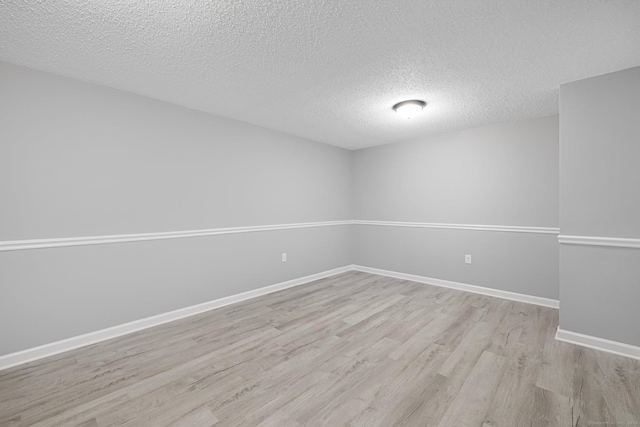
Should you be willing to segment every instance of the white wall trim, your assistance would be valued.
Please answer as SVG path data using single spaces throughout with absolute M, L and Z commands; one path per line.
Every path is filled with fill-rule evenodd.
M 5 241 L 0 242 L 0 252 L 21 250 L 90 245 L 144 241 L 196 237 L 229 234 L 269 231 L 328 226 L 349 225 L 354 222 L 350 220 L 343 221 L 331 221 L 285 224 L 238 227 L 194 230 L 165 232 L 95 236 L 62 238 L 39 239 L 27 240 Z
M 353 269 L 358 271 L 385 276 L 448 288 L 510 300 L 532 304 L 558 309 L 560 301 L 552 299 L 511 292 L 456 282 L 409 274 L 357 265 L 353 265 Z
M 454 224 L 380 221 L 356 220 L 343 220 L 339 221 L 331 221 L 266 225 L 207 229 L 163 232 L 110 235 L 20 240 L 6 241 L 0 241 L 0 252 L 10 251 L 91 245 L 185 238 L 230 234 L 271 231 L 291 229 L 347 225 L 366 225 L 423 228 L 453 229 L 468 230 L 527 233 L 558 234 L 559 228 L 541 227 L 507 226 L 489 225 Z M 640 239 L 616 239 L 620 240 L 635 240 L 640 248 Z
M 398 227 L 428 228 L 469 230 L 484 231 L 512 232 L 523 233 L 559 234 L 559 228 L 545 227 L 511 226 L 489 225 L 456 224 L 438 223 L 401 222 L 386 221 L 354 220 L 353 223 L 357 225 L 389 226 Z
M 564 330 L 558 327 L 556 335 L 557 340 L 610 353 L 631 358 L 640 360 L 640 347 L 618 342 L 592 336 Z
M 627 248 L 636 248 L 640 249 L 640 239 L 636 238 L 624 238 L 604 237 L 586 236 L 564 235 L 558 235 L 558 240 L 560 244 L 562 244 L 596 246 L 618 247 Z
M 0 371 L 37 360 L 146 329 L 264 295 L 308 283 L 313 281 L 349 271 L 358 271 L 422 283 L 521 302 L 558 309 L 560 301 L 551 299 L 444 280 L 357 265 L 350 265 L 241 293 L 119 325 L 36 347 L 5 355 L 0 357 Z M 640 347 L 569 331 L 563 330 L 558 327 L 556 335 L 557 340 L 640 360 Z
M 0 371 L 6 369 L 54 355 L 111 339 L 177 320 L 264 295 L 300 285 L 316 280 L 353 270 L 396 278 L 495 297 L 553 308 L 559 308 L 559 302 L 556 300 L 505 291 L 421 276 L 356 265 L 350 265 L 338 268 L 245 292 L 157 315 L 62 340 L 2 356 L 0 356 Z
M 57 354 L 118 337 L 142 330 L 191 316 L 278 291 L 308 283 L 312 281 L 353 270 L 352 265 L 338 268 L 287 281 L 234 295 L 176 310 L 122 324 L 55 342 L 5 355 L 0 357 L 0 370 L 6 369 Z

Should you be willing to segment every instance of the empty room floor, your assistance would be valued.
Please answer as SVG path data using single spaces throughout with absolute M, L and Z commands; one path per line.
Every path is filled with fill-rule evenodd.
M 442 426 L 446 427 L 640 425 L 640 361 L 555 341 L 558 318 L 557 310 L 359 272 L 349 272 L 247 301 L 0 372 L 0 426 L 295 426 Z

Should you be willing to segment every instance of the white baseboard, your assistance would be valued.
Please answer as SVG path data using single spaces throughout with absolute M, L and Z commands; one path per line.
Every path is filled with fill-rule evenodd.
M 456 282 L 397 272 L 362 266 L 354 265 L 353 269 L 359 271 L 422 283 L 448 288 L 510 300 L 532 304 L 558 309 L 559 307 L 559 301 L 557 300 L 540 297 L 517 293 Z
M 272 285 L 161 314 L 55 342 L 9 354 L 0 357 L 0 371 L 6 369 L 68 351 L 104 341 L 177 320 L 278 291 L 297 286 L 316 280 L 349 271 L 358 271 L 401 279 L 495 297 L 559 309 L 559 301 L 551 299 L 533 296 L 427 277 L 356 265 L 349 265 Z M 556 335 L 557 340 L 631 358 L 640 360 L 640 347 L 569 331 L 558 328 Z
M 554 308 L 558 308 L 559 302 L 555 300 L 449 281 L 356 265 L 349 265 L 338 268 L 230 296 L 119 325 L 13 353 L 0 357 L 0 370 L 6 369 L 40 359 L 142 330 L 253 298 L 300 285 L 316 280 L 341 273 L 354 270 L 443 287 Z
M 250 299 L 278 291 L 297 286 L 316 280 L 341 273 L 353 270 L 352 265 L 346 266 L 291 280 L 230 296 L 146 318 L 77 336 L 2 356 L 0 356 L 0 370 L 2 370 L 78 348 L 97 343 L 163 324 Z
M 557 340 L 610 353 L 631 358 L 640 360 L 640 347 L 622 343 L 601 338 L 574 332 L 563 330 L 558 327 L 556 335 Z

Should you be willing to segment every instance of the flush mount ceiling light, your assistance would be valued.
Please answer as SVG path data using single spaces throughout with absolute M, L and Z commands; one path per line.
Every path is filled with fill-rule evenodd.
M 399 102 L 393 106 L 393 110 L 398 114 L 406 119 L 410 119 L 414 117 L 419 114 L 426 105 L 426 102 L 419 100 L 406 100 L 408 101 Z

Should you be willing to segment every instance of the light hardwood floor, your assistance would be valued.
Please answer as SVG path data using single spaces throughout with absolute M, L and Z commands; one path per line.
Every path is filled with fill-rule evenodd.
M 0 426 L 9 426 L 308 426 L 437 426 L 441 427 L 550 426 L 640 426 L 640 362 L 560 342 L 553 339 L 559 318 L 556 310 L 358 272 L 350 272 L 220 309 L 0 372 Z

